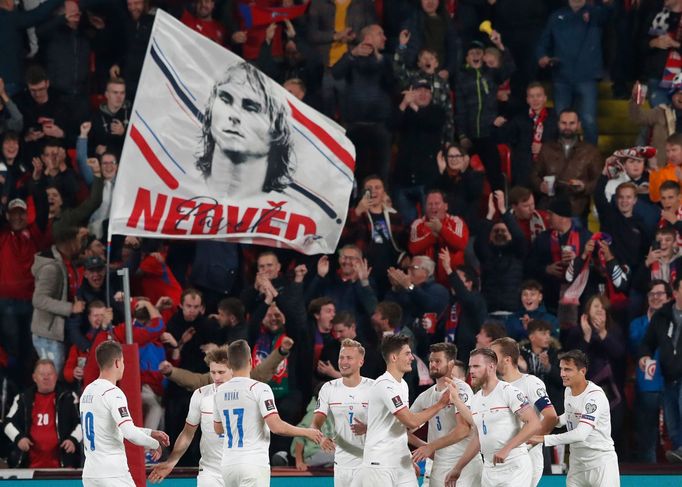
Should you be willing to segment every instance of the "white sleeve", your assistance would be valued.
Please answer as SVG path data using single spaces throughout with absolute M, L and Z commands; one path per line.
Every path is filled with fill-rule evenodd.
M 418 396 L 410 407 L 410 411 L 413 413 L 418 413 L 426 409 L 425 401 L 426 401 L 425 397 L 428 392 L 429 391 L 425 391 Z
M 464 381 L 457 380 L 456 385 L 458 392 L 459 397 L 462 402 L 466 405 L 469 410 L 471 410 L 471 402 L 473 398 L 473 394 L 468 385 Z M 456 415 L 459 411 L 455 406 L 455 413 Z
M 387 381 L 381 381 L 377 389 L 377 393 L 384 404 L 391 413 L 391 414 L 395 414 L 402 409 L 409 406 L 401 395 L 401 391 L 397 388 Z
M 260 413 L 264 419 L 273 414 L 278 414 L 273 393 L 269 385 L 262 383 L 255 387 L 254 390 L 255 397 L 257 401 Z
M 564 433 L 553 435 L 544 435 L 544 442 L 545 446 L 551 446 L 562 445 L 585 441 L 594 428 L 590 425 L 581 421 L 575 429 Z
M 11 419 L 18 411 L 18 405 L 20 394 L 17 394 L 14 398 L 12 405 L 10 409 L 5 418 L 6 422 L 5 424 L 4 431 L 10 441 L 15 442 L 18 435 L 19 437 L 20 432 L 9 419 Z
M 513 413 L 517 414 L 520 410 L 529 405 L 529 401 L 525 394 L 517 388 L 511 385 L 504 386 L 503 392 L 508 406 Z
M 551 406 L 553 406 L 546 391 L 545 384 L 538 378 L 530 375 L 532 386 L 528 395 L 529 402 L 536 408 L 538 412 L 542 413 L 543 410 Z
M 610 406 L 604 392 L 600 389 L 591 393 L 585 403 L 581 412 L 580 423 L 584 423 L 594 428 L 597 424 L 599 415 L 604 414 L 610 410 Z
M 196 389 L 191 397 L 188 412 L 186 419 L 186 423 L 192 426 L 198 426 L 201 422 L 201 400 L 200 389 Z
M 318 394 L 317 404 L 314 412 L 324 414 L 322 415 L 329 416 L 329 407 L 331 388 L 330 382 L 326 382 L 321 388 Z
M 132 443 L 149 449 L 157 449 L 159 446 L 159 442 L 155 439 L 145 433 L 144 428 L 138 428 L 130 421 L 124 421 L 119 427 L 120 430 L 125 438 Z
M 556 427 L 562 427 L 566 425 L 566 413 L 562 414 L 563 415 L 558 416 L 558 422 Z

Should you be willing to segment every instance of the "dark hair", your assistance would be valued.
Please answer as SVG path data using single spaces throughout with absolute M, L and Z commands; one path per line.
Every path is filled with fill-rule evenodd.
M 527 333 L 529 336 L 533 333 L 537 331 L 547 331 L 551 333 L 552 327 L 549 322 L 542 320 L 531 320 L 528 324 L 527 329 Z
M 71 242 L 77 238 L 80 230 L 78 226 L 68 226 L 59 230 L 54 236 L 54 244 L 58 245 Z
M 531 190 L 525 187 L 521 186 L 514 186 L 509 190 L 508 197 L 510 205 L 516 205 L 523 202 L 527 201 L 532 195 Z
M 99 300 L 94 300 L 87 305 L 88 313 L 93 309 L 97 309 L 106 308 L 106 304 L 103 301 Z
M 466 363 L 460 360 L 454 360 L 454 366 L 462 369 L 466 376 L 467 370 L 468 372 L 468 367 Z
M 405 345 L 409 345 L 410 341 L 409 337 L 405 335 L 401 334 L 391 335 L 385 336 L 382 340 L 380 347 L 381 353 L 387 364 L 391 354 L 399 353 Z
M 243 304 L 240 299 L 233 297 L 229 297 L 221 300 L 218 304 L 218 309 L 226 313 L 234 315 L 238 322 L 244 321 L 245 315 L 245 308 Z
M 46 70 L 42 66 L 38 65 L 32 65 L 27 68 L 25 76 L 26 83 L 29 85 L 35 85 L 44 81 L 49 81 L 49 79 Z
M 670 226 L 664 226 L 664 227 L 657 229 L 655 233 L 655 236 L 661 235 L 665 235 L 670 236 L 674 239 L 678 238 L 677 237 L 677 232 L 674 227 Z
M 537 88 L 541 88 L 546 95 L 546 90 L 543 84 L 537 81 L 535 81 L 530 83 L 529 83 L 526 88 L 526 92 L 527 92 L 532 89 Z
M 575 114 L 578 119 L 579 122 L 580 120 L 580 115 L 577 109 L 576 109 L 572 107 L 570 107 L 563 109 L 559 114 L 559 119 L 563 114 L 570 113 Z
M 455 270 L 461 271 L 464 275 L 466 280 L 472 282 L 472 290 L 478 290 L 479 284 L 478 274 L 474 268 L 469 265 L 463 265 L 457 266 Z
M 589 297 L 586 302 L 584 310 L 586 315 L 588 316 L 588 321 L 592 322 L 589 319 L 589 311 L 594 301 L 599 301 L 604 309 L 605 310 L 606 318 L 605 325 L 606 329 L 610 328 L 612 324 L 612 317 L 610 312 L 610 308 L 611 304 L 607 296 L 598 293 Z
M 228 350 L 229 364 L 231 369 L 236 370 L 241 370 L 245 368 L 249 365 L 251 357 L 251 348 L 246 340 L 241 339 L 233 342 L 229 345 Z
M 470 354 L 470 358 L 475 356 L 480 355 L 487 359 L 487 361 L 497 365 L 498 361 L 497 356 L 493 350 L 489 348 L 480 348 L 472 350 Z
M 208 367 L 212 363 L 217 363 L 227 365 L 229 365 L 228 351 L 226 347 L 219 347 L 210 351 L 204 356 L 204 361 Z
M 659 188 L 659 193 L 663 191 L 669 190 L 673 190 L 677 192 L 679 195 L 680 191 L 680 185 L 678 181 L 668 180 L 667 180 L 663 182 Z
M 445 150 L 446 157 L 450 149 L 455 149 L 459 151 L 460 155 L 464 156 L 468 156 L 469 154 L 467 150 L 458 143 L 450 143 Z
M 338 324 L 342 324 L 349 328 L 355 326 L 356 322 L 355 317 L 350 312 L 344 311 L 336 313 L 334 317 L 331 321 L 332 325 Z
M 504 337 L 494 340 L 490 345 L 490 347 L 494 346 L 498 346 L 503 356 L 512 358 L 512 364 L 517 364 L 520 355 L 520 351 L 518 343 L 513 339 L 509 337 Z
M 440 342 L 431 345 L 429 349 L 430 353 L 436 353 L 443 352 L 447 358 L 448 361 L 452 361 L 456 360 L 457 356 L 457 347 L 454 343 Z
M 485 332 L 493 341 L 507 336 L 507 331 L 503 324 L 495 320 L 486 320 L 481 326 L 481 331 Z
M 666 144 L 682 146 L 682 133 L 676 132 L 668 136 L 666 140 Z
M 589 360 L 587 355 L 583 351 L 579 350 L 571 350 L 558 355 L 559 361 L 572 361 L 577 367 L 579 369 L 583 368 L 588 369 L 589 367 Z
M 682 274 L 677 274 L 672 284 L 672 289 L 676 291 L 679 290 L 680 284 L 681 281 L 682 283 Z
M 123 355 L 121 344 L 113 340 L 108 340 L 101 343 L 98 346 L 95 351 L 96 359 L 100 369 L 104 369 L 110 367 L 116 359 L 121 358 Z
M 364 178 L 363 179 L 360 187 L 363 188 L 367 182 L 372 180 L 376 180 L 380 181 L 385 187 L 385 185 L 384 181 L 381 176 L 375 173 L 369 175 Z
M 206 179 L 211 175 L 213 158 L 215 147 L 215 141 L 211 133 L 212 119 L 212 109 L 218 93 L 218 87 L 231 81 L 236 72 L 243 72 L 250 87 L 263 96 L 265 101 L 265 111 L 270 120 L 270 132 L 271 140 L 267 160 L 268 165 L 262 189 L 265 193 L 273 191 L 282 192 L 292 181 L 291 173 L 293 169 L 291 131 L 288 121 L 289 113 L 286 105 L 270 94 L 266 78 L 253 66 L 245 61 L 227 68 L 214 82 L 204 113 L 202 132 L 202 151 L 196 162 L 196 166 Z
M 654 287 L 660 285 L 664 286 L 664 289 L 668 298 L 672 298 L 672 289 L 670 284 L 664 280 L 660 279 L 654 279 L 649 282 L 649 283 L 647 287 L 647 293 L 652 291 Z
M 439 189 L 432 189 L 428 190 L 425 196 L 425 198 L 433 194 L 437 194 L 441 196 L 444 202 L 447 203 L 447 196 L 443 190 Z
M 543 288 L 542 284 L 538 281 L 534 279 L 528 279 L 524 281 L 523 281 L 521 285 L 521 291 L 528 290 L 533 290 L 537 291 L 541 293 L 543 292 Z
M 401 323 L 402 317 L 402 310 L 401 306 L 397 303 L 390 301 L 383 301 L 378 303 L 375 309 L 381 315 L 383 319 L 387 319 L 389 324 L 396 328 Z
M 316 298 L 311 301 L 308 306 L 308 313 L 313 316 L 320 313 L 323 306 L 331 304 L 334 304 L 334 302 L 331 298 L 326 296 L 321 296 L 323 297 Z
M 204 301 L 202 292 L 195 288 L 187 288 L 182 292 L 180 302 L 181 305 L 184 304 L 184 301 L 187 296 L 195 296 L 200 298 L 202 306 L 204 303 Z
M 20 136 L 18 132 L 11 130 L 7 130 L 2 136 L 2 142 L 8 141 L 9 140 L 13 140 L 19 142 L 20 140 Z

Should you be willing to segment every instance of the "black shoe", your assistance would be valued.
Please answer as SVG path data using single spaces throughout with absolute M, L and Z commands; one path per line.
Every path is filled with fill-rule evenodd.
M 682 463 L 682 447 L 680 447 L 679 449 L 666 451 L 665 455 L 668 462 L 673 463 Z

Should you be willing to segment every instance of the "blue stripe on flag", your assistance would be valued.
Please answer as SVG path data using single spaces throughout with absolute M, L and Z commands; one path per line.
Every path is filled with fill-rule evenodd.
M 240 12 L 244 21 L 244 28 L 249 29 L 253 27 L 253 18 L 251 9 L 249 5 L 239 4 Z
M 181 100 L 188 108 L 193 115 L 202 123 L 204 122 L 204 115 L 194 104 L 188 97 L 186 93 L 181 89 L 176 80 L 171 74 L 168 68 L 161 59 L 159 53 L 153 45 L 151 52 L 152 57 L 160 69 L 171 84 Z
M 192 100 L 196 101 L 196 97 L 192 93 L 188 87 L 182 80 L 182 79 L 179 75 L 175 70 L 172 65 L 168 60 L 163 51 L 158 44 L 154 38 L 153 43 L 164 62 L 168 67 L 169 69 L 177 79 L 180 85 L 184 88 L 187 93 L 192 99 Z
M 290 188 L 294 189 L 315 203 L 332 219 L 336 219 L 339 224 L 340 222 L 335 211 L 320 198 L 298 184 L 294 182 L 290 183 Z
M 319 153 L 327 159 L 334 167 L 338 169 L 341 174 L 352 183 L 354 179 L 346 173 L 339 165 L 335 163 L 333 159 L 328 156 L 305 132 L 300 129 L 294 124 L 292 124 L 293 128 L 303 136 L 311 145 L 317 149 Z
M 160 140 L 152 129 L 136 109 L 135 113 L 145 126 L 166 154 L 183 174 L 186 174 L 186 172 L 178 162 L 173 157 Z

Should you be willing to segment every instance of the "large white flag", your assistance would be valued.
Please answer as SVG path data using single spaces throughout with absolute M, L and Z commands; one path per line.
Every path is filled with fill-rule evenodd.
M 346 217 L 355 161 L 355 148 L 338 126 L 299 100 L 237 56 L 188 28 L 163 11 L 158 10 L 126 137 L 114 191 L 110 217 L 110 233 L 173 238 L 212 238 L 293 248 L 306 254 L 331 253 L 335 250 Z

